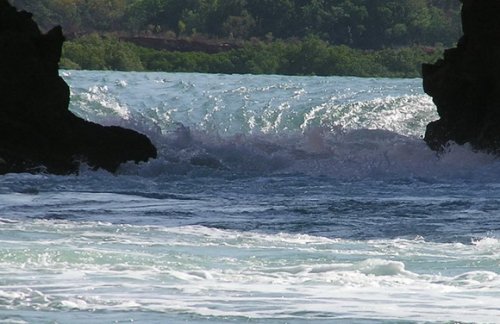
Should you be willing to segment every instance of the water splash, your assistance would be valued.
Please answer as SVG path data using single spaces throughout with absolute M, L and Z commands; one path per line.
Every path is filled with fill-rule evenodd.
M 69 71 L 64 76 L 72 86 L 71 110 L 87 119 L 108 125 L 114 124 L 133 128 L 148 135 L 160 150 L 159 159 L 139 168 L 131 165 L 122 167 L 122 172 L 146 175 L 186 173 L 201 168 L 242 173 L 255 172 L 298 173 L 342 177 L 347 179 L 373 177 L 458 177 L 483 176 L 500 167 L 494 156 L 473 152 L 470 148 L 451 145 L 444 154 L 438 155 L 427 148 L 421 139 L 427 123 L 437 118 L 432 101 L 421 91 L 421 80 L 415 79 L 408 80 L 380 79 L 226 75 L 109 72 L 104 75 L 98 73 Z

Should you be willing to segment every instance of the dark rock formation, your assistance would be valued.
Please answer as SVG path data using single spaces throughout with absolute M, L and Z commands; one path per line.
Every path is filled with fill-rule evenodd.
M 460 144 L 470 143 L 473 148 L 495 153 L 500 153 L 500 0 L 463 0 L 462 14 L 463 36 L 459 41 L 457 47 L 445 51 L 443 59 L 434 64 L 423 65 L 423 83 L 425 92 L 431 96 L 437 108 L 440 119 L 429 124 L 425 136 L 425 140 L 432 149 L 439 150 L 450 140 Z
M 156 150 L 148 138 L 134 131 L 116 127 L 106 127 L 89 122 L 75 116 L 68 110 L 69 98 L 69 87 L 58 74 L 58 65 L 64 39 L 61 28 L 57 26 L 46 34 L 42 34 L 28 12 L 19 12 L 5 0 L 0 0 L 0 174 L 12 172 L 30 172 L 45 171 L 62 175 L 78 171 L 78 162 L 85 162 L 94 168 L 101 168 L 114 172 L 121 163 L 128 161 L 145 161 L 156 156 Z

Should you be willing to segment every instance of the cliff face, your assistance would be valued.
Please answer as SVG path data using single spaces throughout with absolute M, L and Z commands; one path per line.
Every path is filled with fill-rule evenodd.
M 463 0 L 462 14 L 463 34 L 456 47 L 445 51 L 444 58 L 433 64 L 427 64 L 423 66 L 423 83 L 425 92 L 433 97 L 440 119 L 429 124 L 426 131 L 425 140 L 430 147 L 439 151 L 449 140 L 461 144 L 470 143 L 473 148 L 500 154 L 500 0 Z
M 69 99 L 69 87 L 58 74 L 58 65 L 64 40 L 61 28 L 57 26 L 46 34 L 42 34 L 29 13 L 23 11 L 19 12 L 5 0 L 0 0 L 0 174 L 11 172 L 36 172 L 42 170 L 52 173 L 64 174 L 78 171 L 79 160 L 88 163 L 91 167 L 104 169 L 114 172 L 121 163 L 128 161 L 145 161 L 156 156 L 156 150 L 148 138 L 134 131 L 116 127 L 106 127 L 88 122 L 72 114 L 68 109 Z

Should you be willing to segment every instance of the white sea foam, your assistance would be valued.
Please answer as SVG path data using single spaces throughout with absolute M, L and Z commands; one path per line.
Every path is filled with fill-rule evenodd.
M 455 274 L 448 268 L 451 261 L 464 264 L 499 261 L 498 239 L 487 238 L 470 245 L 459 244 L 429 243 L 422 239 L 402 240 L 351 241 L 292 234 L 270 234 L 230 231 L 193 226 L 173 228 L 56 221 L 36 221 L 0 224 L 3 238 L 21 229 L 30 234 L 31 240 L 20 244 L 4 238 L 0 255 L 0 271 L 6 279 L 0 290 L 0 304 L 44 310 L 152 310 L 156 312 L 187 312 L 203 316 L 240 316 L 257 319 L 270 318 L 339 318 L 343 317 L 404 319 L 416 316 L 420 321 L 456 320 L 495 322 L 499 314 L 500 275 L 497 271 L 471 271 Z M 44 228 L 62 238 L 53 242 L 50 248 L 44 242 Z M 488 253 L 476 254 L 483 245 L 497 246 Z

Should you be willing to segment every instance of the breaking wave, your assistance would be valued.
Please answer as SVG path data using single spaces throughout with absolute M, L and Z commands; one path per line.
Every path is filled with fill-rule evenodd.
M 421 80 L 411 80 L 269 76 L 137 73 L 112 72 L 104 74 L 69 71 L 63 75 L 72 86 L 72 110 L 84 118 L 107 125 L 118 125 L 133 128 L 148 135 L 159 149 L 159 158 L 139 167 L 127 165 L 120 171 L 126 174 L 136 173 L 145 176 L 180 174 L 235 173 L 240 174 L 297 173 L 351 179 L 361 178 L 442 177 L 484 177 L 489 179 L 500 168 L 500 164 L 494 156 L 473 151 L 467 146 L 450 145 L 441 155 L 429 150 L 422 139 L 427 123 L 437 118 L 432 102 L 421 90 Z

